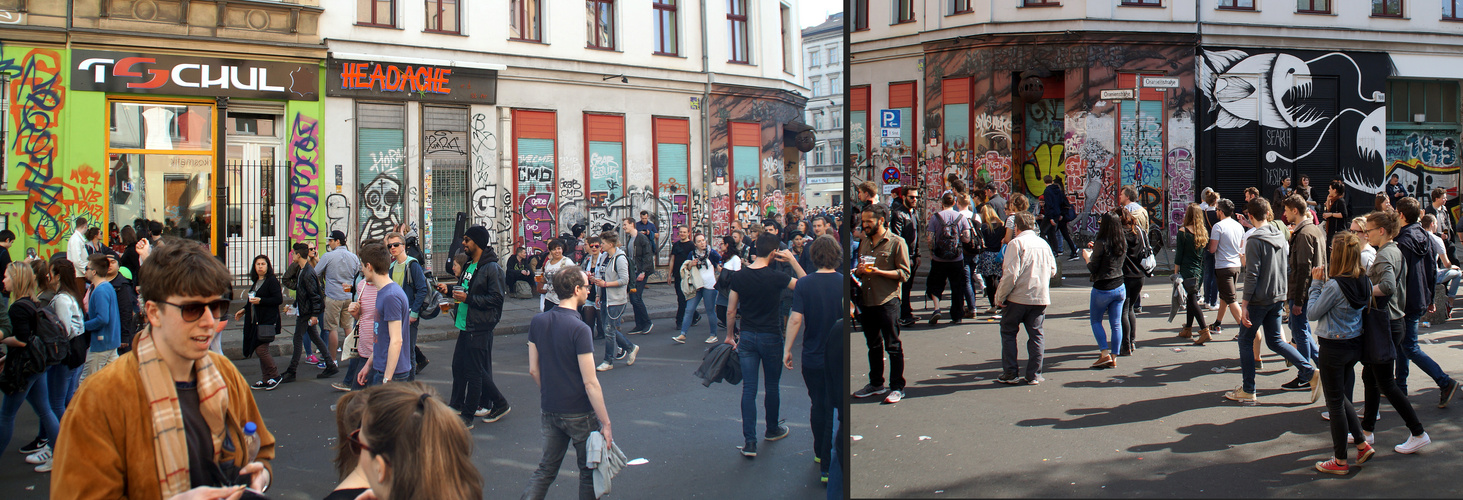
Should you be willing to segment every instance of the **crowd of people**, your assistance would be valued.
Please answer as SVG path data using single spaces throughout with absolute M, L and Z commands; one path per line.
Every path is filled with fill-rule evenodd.
M 575 447 L 582 499 L 603 495 L 592 469 L 617 451 L 599 373 L 635 364 L 640 347 L 631 336 L 649 334 L 653 326 L 642 297 L 656 269 L 655 225 L 644 215 L 582 238 L 584 227 L 549 242 L 544 255 L 529 255 L 519 247 L 506 264 L 500 263 L 487 228 L 469 226 L 449 259 L 451 275 L 438 278 L 425 270 L 415 234 L 402 227 L 378 240 L 361 241 L 353 251 L 344 233 L 333 230 L 322 253 L 310 242 L 293 243 L 282 275 L 267 254 L 251 260 L 244 289 L 203 243 L 156 233 L 157 225 L 143 220 L 116 231 L 118 249 L 106 246 L 81 217 L 67 252 L 10 263 L 14 234 L 0 230 L 0 261 L 6 293 L 0 326 L 6 351 L 0 375 L 0 449 L 7 449 L 21 405 L 28 401 L 40 420 L 36 439 L 20 448 L 38 472 L 52 472 L 52 495 L 58 498 L 236 498 L 262 496 L 273 480 L 276 443 L 253 395 L 297 381 L 302 359 L 344 394 L 337 406 L 340 487 L 324 498 L 478 498 L 482 491 L 481 476 L 470 463 L 476 422 L 496 423 L 512 410 L 494 378 L 494 335 L 513 288 L 526 285 L 542 310 L 528 323 L 528 370 L 540 388 L 545 444 L 543 459 L 522 497 L 543 499 L 571 444 Z M 706 320 L 711 345 L 725 344 L 742 390 L 743 457 L 756 457 L 759 442 L 784 439 L 791 430 L 780 417 L 782 372 L 800 364 L 808 391 L 814 455 L 823 484 L 836 472 L 834 414 L 841 398 L 843 251 L 831 216 L 791 214 L 786 225 L 770 218 L 759 225 L 736 222 L 729 234 L 717 238 L 683 225 L 673 229 L 668 283 L 677 293 L 676 330 L 669 344 L 684 343 L 691 328 Z M 446 398 L 415 378 L 429 362 L 416 343 L 420 324 L 441 314 L 458 329 Z M 258 358 L 261 379 L 249 383 L 222 350 L 226 315 L 242 323 L 242 356 Z M 270 348 L 290 315 L 296 316 L 291 358 L 281 371 Z M 635 315 L 632 330 L 621 329 L 626 313 Z M 761 429 L 756 398 L 763 391 Z
M 1292 189 L 1288 177 L 1269 200 L 1253 187 L 1246 189 L 1241 207 L 1206 187 L 1197 203 L 1188 204 L 1176 235 L 1172 266 L 1175 284 L 1183 294 L 1184 325 L 1177 336 L 1198 345 L 1233 339 L 1239 345 L 1240 385 L 1223 397 L 1247 405 L 1256 404 L 1261 342 L 1296 370 L 1295 378 L 1279 386 L 1284 391 L 1308 391 L 1312 404 L 1324 396 L 1335 449 L 1334 459 L 1315 464 L 1319 472 L 1345 474 L 1349 469 L 1347 446 L 1356 447 L 1356 465 L 1371 458 L 1378 405 L 1383 397 L 1397 410 L 1411 434 L 1393 450 L 1408 455 L 1431 443 L 1407 397 L 1409 367 L 1415 363 L 1439 388 L 1438 408 L 1446 408 L 1459 384 L 1418 346 L 1418 327 L 1428 313 L 1447 319 L 1463 273 L 1455 263 L 1457 234 L 1463 231 L 1451 221 L 1446 189 L 1433 189 L 1426 205 L 1407 194 L 1394 174 L 1372 213 L 1353 217 L 1344 182 L 1330 182 L 1324 200 L 1313 200 L 1308 176 Z M 934 327 L 947 315 L 952 324 L 976 317 L 975 294 L 982 291 L 992 307 L 985 312 L 1000 321 L 1002 371 L 995 383 L 1035 385 L 1043 382 L 1044 318 L 1062 239 L 1074 258 L 1084 260 L 1091 284 L 1089 316 L 1097 350 L 1092 369 L 1112 368 L 1137 348 L 1137 318 L 1144 280 L 1155 275 L 1157 264 L 1150 238 L 1149 215 L 1131 185 L 1119 188 L 1116 209 L 1099 214 L 1097 234 L 1080 250 L 1066 226 L 1075 216 L 1058 178 L 1049 177 L 1037 210 L 1025 195 L 1000 200 L 991 184 L 969 189 L 954 173 L 946 181 L 950 189 L 936 197 L 941 209 L 917 219 L 920 190 L 913 186 L 897 187 L 890 202 L 882 203 L 872 182 L 857 185 L 859 226 L 854 228 L 854 305 L 869 350 L 869 382 L 851 395 L 858 399 L 882 396 L 885 404 L 899 403 L 906 387 L 901 330 L 917 323 L 909 300 L 923 249 L 931 254 L 925 298 L 934 303 L 927 323 Z M 1366 404 L 1360 413 L 1352 404 L 1356 365 L 1360 363 Z M 1023 371 L 1018 361 L 1017 333 L 1026 328 L 1028 359 Z M 1239 326 L 1235 338 L 1221 338 L 1226 314 Z M 949 310 L 939 308 L 947 286 L 951 296 Z

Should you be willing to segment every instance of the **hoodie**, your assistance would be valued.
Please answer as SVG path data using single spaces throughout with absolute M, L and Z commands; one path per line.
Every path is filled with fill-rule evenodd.
M 464 302 L 468 305 L 465 331 L 469 333 L 491 333 L 501 318 L 504 296 L 504 275 L 502 267 L 498 262 L 498 257 L 492 247 L 483 247 L 474 272 L 466 281 L 466 298 Z
M 1260 224 L 1245 244 L 1244 254 L 1248 260 L 1244 272 L 1244 293 L 1242 299 L 1253 305 L 1268 305 L 1287 300 L 1287 270 L 1288 246 L 1284 234 L 1272 224 Z
M 1362 312 L 1371 294 L 1371 281 L 1363 275 L 1357 278 L 1339 277 L 1325 281 L 1313 280 L 1309 287 L 1309 306 L 1306 311 L 1307 319 L 1317 322 L 1314 333 L 1319 338 L 1335 340 L 1345 340 L 1359 337 L 1362 332 Z
M 1432 285 L 1437 278 L 1437 268 L 1431 240 L 1419 224 L 1414 223 L 1405 225 L 1394 240 L 1402 256 L 1404 273 L 1400 274 L 1399 279 L 1405 291 L 1403 306 L 1405 314 L 1413 316 L 1421 315 L 1431 306 L 1434 294 Z

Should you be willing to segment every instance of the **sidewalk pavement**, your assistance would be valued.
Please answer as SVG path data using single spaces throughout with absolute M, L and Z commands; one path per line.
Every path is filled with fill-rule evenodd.
M 500 322 L 494 332 L 495 335 L 508 335 L 526 333 L 531 318 L 539 312 L 539 299 L 519 299 L 505 297 L 504 308 Z M 677 306 L 676 297 L 672 284 L 652 283 L 647 286 L 643 296 L 646 308 L 652 319 L 674 318 Z M 450 315 L 442 314 L 430 320 L 423 320 L 418 332 L 418 344 L 456 338 L 458 332 Z M 273 355 L 287 357 L 293 354 L 293 338 L 296 316 L 281 314 L 282 328 L 270 346 Z M 222 351 L 231 359 L 242 359 L 242 321 L 230 321 L 223 333 Z M 627 304 L 626 314 L 622 328 L 633 328 L 633 314 Z

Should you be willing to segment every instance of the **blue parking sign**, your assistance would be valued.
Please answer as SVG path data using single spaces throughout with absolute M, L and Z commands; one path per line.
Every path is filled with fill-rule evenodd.
M 888 109 L 880 111 L 880 128 L 901 128 L 901 118 L 902 110 L 896 109 L 891 110 Z

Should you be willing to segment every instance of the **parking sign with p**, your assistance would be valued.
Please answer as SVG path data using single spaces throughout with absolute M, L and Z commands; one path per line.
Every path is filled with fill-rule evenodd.
M 880 128 L 901 128 L 901 110 L 896 109 L 892 110 L 887 109 L 880 111 Z

